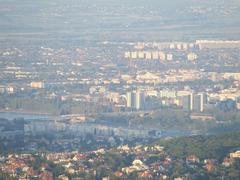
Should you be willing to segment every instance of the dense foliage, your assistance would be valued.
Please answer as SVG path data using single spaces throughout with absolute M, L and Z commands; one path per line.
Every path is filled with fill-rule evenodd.
M 158 143 L 165 147 L 166 151 L 171 155 L 174 157 L 179 158 L 184 158 L 190 155 L 194 154 L 198 156 L 198 157 L 202 159 L 207 158 L 214 158 L 220 160 L 221 160 L 230 152 L 234 150 L 236 150 L 240 148 L 240 132 L 231 132 L 233 133 L 228 133 L 219 135 L 201 136 L 184 137 L 171 139 L 169 140 L 160 140 L 156 143 Z

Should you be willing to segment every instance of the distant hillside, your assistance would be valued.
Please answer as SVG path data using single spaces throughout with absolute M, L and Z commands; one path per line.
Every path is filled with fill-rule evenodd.
M 0 14 L 0 38 L 19 37 L 24 38 L 41 39 L 62 38 L 73 39 L 77 38 L 89 40 L 102 40 L 111 39 L 116 40 L 156 40 L 161 39 L 181 40 L 184 38 L 216 38 L 239 39 L 239 12 L 240 5 L 238 0 L 227 0 L 229 1 L 217 0 L 200 1 L 192 0 L 160 0 L 142 0 L 138 1 L 132 0 L 70 0 L 34 1 L 24 0 L 20 1 L 14 0 L 9 1 L 1 1 Z
M 156 143 L 161 145 L 165 147 L 166 151 L 172 156 L 178 158 L 184 158 L 190 155 L 196 154 L 198 157 L 202 159 L 209 158 L 214 158 L 220 160 L 221 160 L 230 152 L 235 150 L 240 149 L 240 131 L 237 132 L 227 133 L 218 135 L 204 136 L 199 136 L 185 137 L 177 138 L 166 140 L 160 140 Z

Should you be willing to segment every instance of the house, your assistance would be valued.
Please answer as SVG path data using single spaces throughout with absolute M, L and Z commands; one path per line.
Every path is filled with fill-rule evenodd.
M 235 159 L 231 158 L 226 157 L 226 159 L 225 157 L 222 163 L 223 166 L 228 167 L 232 165 L 234 161 L 234 160 Z
M 237 151 L 232 153 L 230 153 L 230 158 L 240 158 L 240 150 Z
M 171 159 L 169 158 L 165 158 L 163 162 L 164 167 L 165 166 L 169 166 L 171 163 Z
M 70 167 L 65 170 L 70 174 L 74 174 L 75 172 L 76 171 L 72 168 Z
M 75 155 L 72 160 L 74 161 L 78 161 L 86 158 L 86 155 L 82 153 L 79 153 Z
M 62 175 L 58 176 L 58 179 L 61 180 L 69 180 L 69 178 L 68 177 L 64 175 Z
M 176 178 L 173 179 L 175 180 L 182 180 L 184 179 L 180 177 L 176 177 Z
M 161 174 L 160 177 L 160 179 L 164 179 L 162 180 L 168 179 L 168 176 L 164 174 Z
M 42 171 L 44 171 L 48 168 L 48 164 L 44 163 L 42 163 L 40 169 Z
M 205 165 L 204 166 L 205 169 L 210 172 L 216 169 L 216 164 L 217 164 L 216 160 L 212 159 L 205 159 L 204 162 Z
M 191 155 L 186 158 L 186 162 L 187 164 L 194 163 L 199 163 L 200 162 L 199 158 L 195 155 Z
M 145 170 L 146 171 L 140 172 L 139 171 L 138 176 L 144 178 L 152 178 L 152 176 L 150 172 Z
M 129 167 L 122 168 L 122 172 L 127 173 L 125 174 L 129 174 L 133 172 L 137 171 L 133 166 L 129 166 Z
M 85 169 L 84 165 L 79 165 L 78 170 L 80 172 L 84 172 L 85 170 Z
M 123 173 L 119 171 L 117 171 L 113 174 L 117 177 L 122 177 L 123 175 Z
M 31 167 L 27 169 L 29 170 L 26 171 L 27 176 L 34 177 L 38 176 L 37 175 L 37 172 Z
M 116 149 L 120 149 L 118 150 L 125 152 L 129 152 L 130 150 L 129 146 L 127 145 L 123 145 L 125 146 L 121 146 Z
M 53 174 L 50 172 L 45 171 L 47 172 L 42 172 L 40 175 L 40 179 L 43 180 L 53 180 Z
M 106 149 L 102 148 L 100 149 L 99 149 L 93 152 L 95 152 L 95 154 L 105 154 L 105 150 Z
M 108 175 L 107 177 L 103 177 L 102 180 L 110 180 L 110 177 Z
M 133 161 L 132 164 L 134 166 L 142 166 L 143 164 L 143 162 L 141 160 L 137 159 Z

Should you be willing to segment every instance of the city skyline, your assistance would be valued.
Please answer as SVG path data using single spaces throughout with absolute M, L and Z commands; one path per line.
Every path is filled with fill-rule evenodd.
M 138 0 L 68 0 L 37 1 L 29 0 L 0 0 L 0 156 L 0 179 L 17 179 L 28 180 L 33 179 L 50 180 L 54 179 L 67 180 L 87 179 L 91 180 L 128 179 L 171 179 L 178 180 L 193 179 L 239 179 L 240 157 L 240 12 L 240 4 L 238 0 L 181 0 Z

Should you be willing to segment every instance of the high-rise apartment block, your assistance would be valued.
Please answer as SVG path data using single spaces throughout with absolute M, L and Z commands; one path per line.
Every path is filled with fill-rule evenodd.
M 193 111 L 196 112 L 203 112 L 204 108 L 204 94 L 200 93 L 201 94 L 194 94 L 193 99 Z
M 126 104 L 128 108 L 131 108 L 139 110 L 139 109 L 143 109 L 144 107 L 145 98 L 144 93 L 138 90 L 130 92 L 127 92 L 126 99 L 127 104 Z

